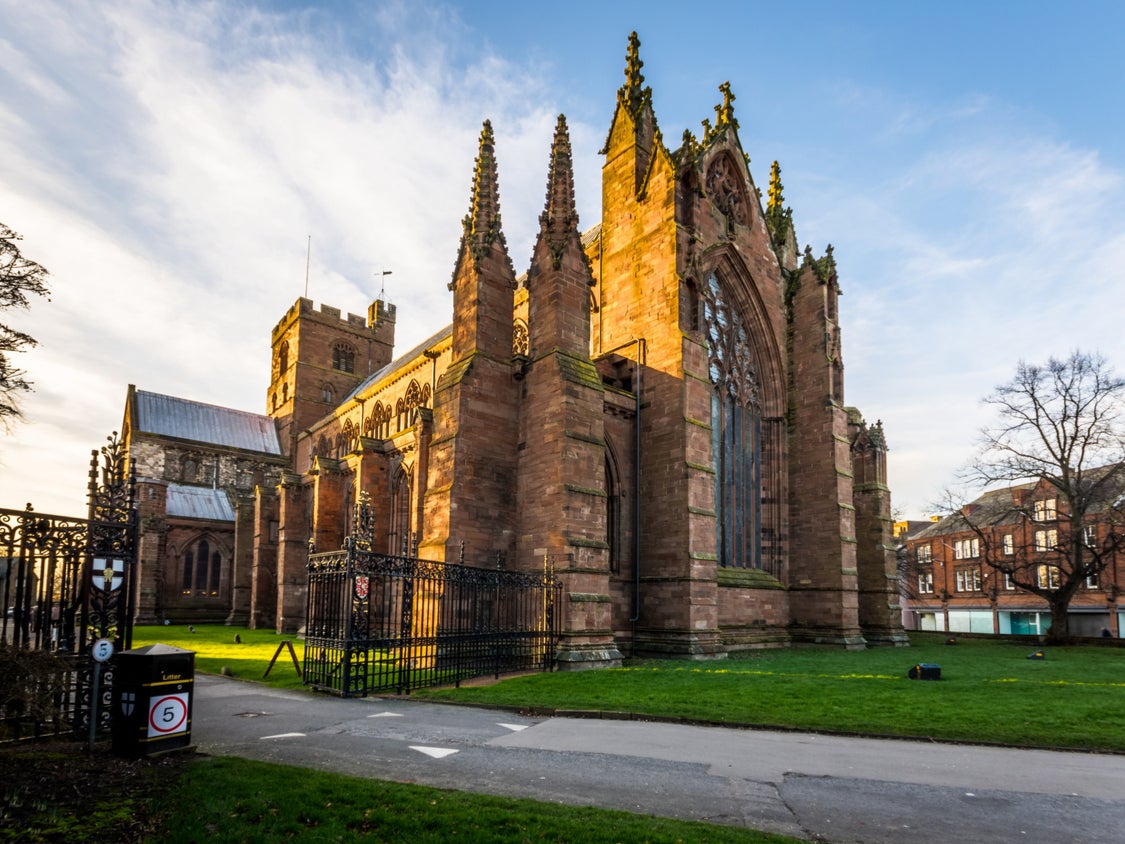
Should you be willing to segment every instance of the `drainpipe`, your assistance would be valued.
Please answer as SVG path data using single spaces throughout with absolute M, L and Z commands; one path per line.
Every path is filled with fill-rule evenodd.
M 643 382 L 642 377 L 643 369 L 647 361 L 647 342 L 645 338 L 638 338 L 622 344 L 602 354 L 603 357 L 633 345 L 637 346 L 637 364 L 635 384 L 635 408 L 634 481 L 633 558 L 634 580 L 634 614 L 629 620 L 631 627 L 631 657 L 635 656 L 636 625 L 639 620 L 641 611 L 640 590 L 640 549 L 641 503 L 640 489 L 642 449 L 641 426 L 642 391 Z

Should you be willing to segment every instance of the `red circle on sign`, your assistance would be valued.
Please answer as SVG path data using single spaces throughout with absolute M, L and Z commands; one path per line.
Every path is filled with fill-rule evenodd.
M 167 696 L 157 700 L 151 704 L 149 719 L 149 724 L 151 729 L 156 732 L 163 733 L 171 733 L 177 731 L 180 726 L 184 724 L 187 714 L 187 708 L 185 703 L 179 696 Z M 165 705 L 178 707 L 179 711 L 179 717 L 177 721 L 170 726 L 157 724 L 154 719 L 161 706 L 164 702 L 169 702 Z

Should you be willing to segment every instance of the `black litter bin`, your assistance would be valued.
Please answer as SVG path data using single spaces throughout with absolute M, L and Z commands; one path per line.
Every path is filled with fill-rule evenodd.
M 908 675 L 909 679 L 932 680 L 941 680 L 941 665 L 920 663 L 910 668 Z
M 190 744 L 192 700 L 194 673 L 194 652 L 163 644 L 156 644 L 122 652 L 115 657 L 116 668 L 113 686 L 112 748 L 115 755 L 136 758 L 186 747 Z

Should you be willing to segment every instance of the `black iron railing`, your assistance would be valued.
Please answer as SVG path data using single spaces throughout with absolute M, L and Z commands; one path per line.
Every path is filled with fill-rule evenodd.
M 4 660 L 6 693 L 0 700 L 0 739 L 75 729 L 87 733 L 92 700 L 94 663 L 88 649 L 98 639 L 109 639 L 117 651 L 131 647 L 133 613 L 132 598 L 136 540 L 135 481 L 127 473 L 124 446 L 114 433 L 107 445 L 91 454 L 88 518 L 78 519 L 38 513 L 28 504 L 25 510 L 0 510 L 0 607 L 5 615 L 0 623 L 0 658 Z M 94 728 L 107 728 L 113 674 L 111 664 L 98 669 L 98 718 Z
M 304 674 L 305 683 L 348 697 L 379 691 L 407 692 L 414 688 L 457 683 L 473 677 L 531 670 L 551 670 L 554 666 L 559 634 L 557 606 L 562 589 L 552 572 L 532 573 L 483 568 L 375 553 L 351 546 L 343 551 L 310 555 Z

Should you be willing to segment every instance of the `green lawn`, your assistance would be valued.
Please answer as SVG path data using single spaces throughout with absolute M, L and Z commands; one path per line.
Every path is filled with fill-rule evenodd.
M 177 787 L 157 809 L 163 817 L 161 840 L 169 842 L 299 840 L 303 841 L 516 842 L 669 842 L 741 842 L 745 844 L 785 844 L 796 840 L 745 829 L 604 810 L 556 805 L 521 799 L 492 797 L 312 771 L 298 771 L 290 767 L 234 758 L 200 758 L 193 760 L 181 776 Z
M 911 648 L 884 648 L 853 652 L 817 647 L 753 652 L 744 657 L 711 662 L 636 661 L 621 669 L 521 676 L 490 686 L 418 691 L 415 695 L 436 700 L 514 706 L 547 710 L 593 710 L 627 712 L 700 721 L 973 741 L 994 741 L 1020 745 L 1125 751 L 1125 649 L 1089 646 L 1046 649 L 1044 660 L 1028 660 L 1032 645 L 981 639 L 958 639 L 956 645 L 946 645 L 944 635 L 913 634 Z M 935 663 L 943 669 L 941 681 L 909 680 L 906 673 L 914 663 Z
M 157 642 L 196 652 L 195 668 L 198 673 L 225 674 L 241 679 L 259 681 L 276 688 L 293 689 L 305 688 L 287 649 L 283 649 L 265 681 L 263 676 L 278 648 L 285 641 L 291 641 L 299 663 L 304 661 L 304 642 L 293 635 L 283 636 L 268 630 L 252 630 L 242 627 L 231 627 L 223 625 L 194 625 L 194 633 L 190 625 L 167 625 L 163 626 L 134 626 L 132 646 L 137 649 Z M 234 642 L 237 635 L 242 643 Z
M 517 707 L 549 712 L 560 710 L 596 710 L 710 722 L 974 741 L 992 741 L 1020 745 L 1125 751 L 1125 650 L 1111 647 L 1077 646 L 1046 649 L 1044 660 L 1028 660 L 1034 646 L 1006 641 L 960 638 L 952 647 L 941 634 L 912 634 L 910 648 L 881 648 L 855 652 L 823 647 L 755 651 L 741 657 L 709 662 L 637 660 L 620 669 L 529 675 L 509 678 L 493 685 L 414 691 L 418 698 Z M 183 626 L 135 628 L 134 647 L 158 641 L 197 651 L 197 671 L 219 673 L 225 666 L 234 677 L 258 681 L 284 638 L 271 632 L 200 624 L 193 635 Z M 283 688 L 302 688 L 287 651 L 282 652 L 266 683 Z M 907 671 L 916 663 L 940 664 L 943 678 L 937 682 L 908 680 Z M 303 642 L 293 639 L 299 660 L 303 657 Z M 237 632 L 243 644 L 233 644 Z

